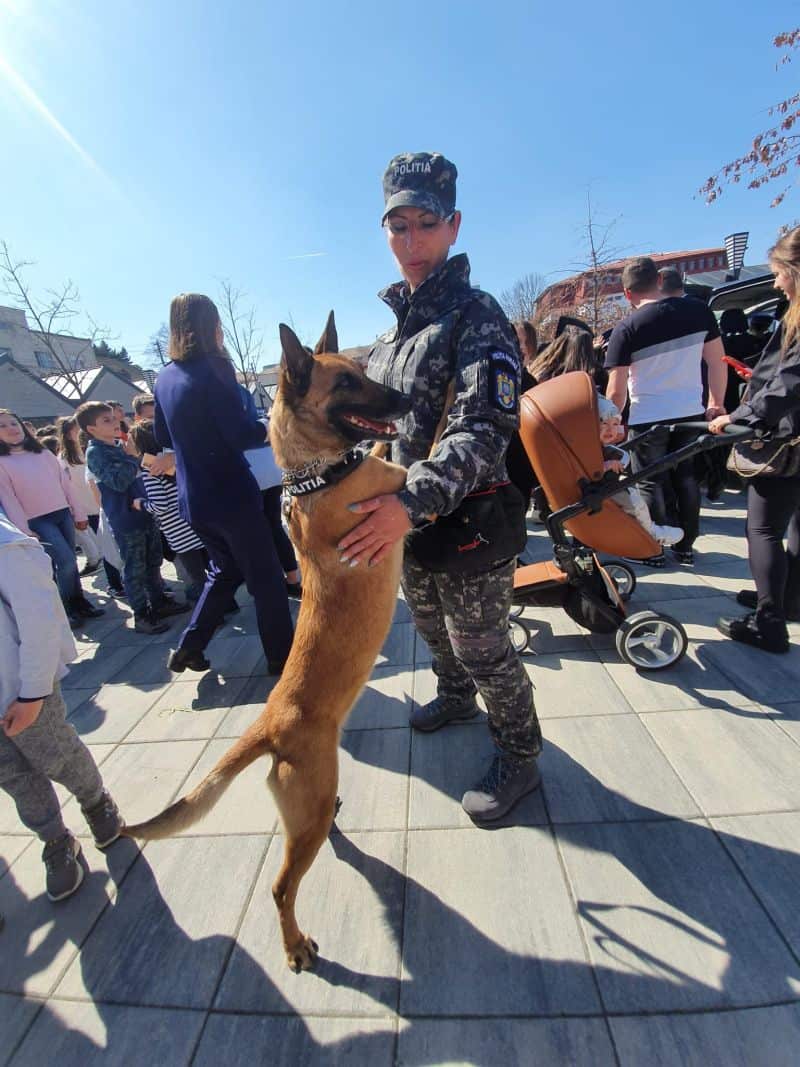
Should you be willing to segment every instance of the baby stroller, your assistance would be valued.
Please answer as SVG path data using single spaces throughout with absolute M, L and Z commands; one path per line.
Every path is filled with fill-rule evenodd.
M 562 606 L 571 618 L 593 633 L 616 633 L 616 648 L 622 659 L 641 670 L 662 670 L 680 661 L 689 642 L 682 624 L 667 614 L 645 609 L 629 616 L 625 605 L 636 585 L 635 571 L 619 559 L 600 563 L 597 553 L 644 559 L 661 552 L 661 547 L 633 517 L 622 510 L 611 497 L 626 487 L 662 471 L 691 456 L 752 435 L 752 430 L 730 426 L 725 435 L 711 435 L 705 423 L 683 423 L 682 428 L 698 431 L 696 439 L 633 476 L 604 472 L 598 429 L 597 396 L 591 377 L 583 372 L 570 372 L 534 387 L 521 397 L 520 436 L 539 483 L 539 509 L 554 547 L 553 560 L 518 567 L 515 575 L 513 604 L 519 609 L 525 606 Z M 530 631 L 518 616 L 511 620 L 512 641 L 519 652 L 529 646 Z

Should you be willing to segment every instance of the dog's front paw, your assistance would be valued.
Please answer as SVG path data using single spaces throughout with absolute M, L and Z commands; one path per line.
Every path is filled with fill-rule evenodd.
M 290 969 L 295 973 L 299 973 L 304 970 L 310 970 L 315 967 L 318 957 L 318 945 L 312 938 L 303 935 L 298 943 L 287 950 L 287 962 Z

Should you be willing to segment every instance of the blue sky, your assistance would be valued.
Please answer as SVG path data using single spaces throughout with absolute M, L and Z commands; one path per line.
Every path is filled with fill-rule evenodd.
M 318 336 L 329 307 L 335 307 L 342 345 L 366 343 L 389 324 L 389 313 L 374 294 L 397 275 L 380 229 L 382 170 L 397 151 L 439 150 L 457 163 L 463 221 L 458 249 L 470 253 L 474 280 L 495 294 L 531 270 L 557 280 L 582 258 L 581 233 L 589 186 L 601 222 L 620 216 L 613 242 L 631 253 L 712 246 L 734 229 L 751 231 L 747 262 L 762 262 L 780 224 L 800 217 L 800 192 L 770 211 L 771 190 L 730 189 L 710 207 L 695 192 L 707 175 L 742 151 L 767 123 L 766 108 L 792 92 L 800 79 L 800 59 L 776 71 L 775 34 L 798 24 L 797 4 L 779 0 L 737 8 L 728 2 L 654 4 L 632 3 L 412 2 L 401 4 L 251 0 L 0 0 L 0 125 L 5 162 L 0 175 L 0 233 L 17 257 L 37 262 L 29 274 L 35 290 L 75 280 L 87 311 L 137 357 L 167 315 L 171 296 L 187 289 L 215 294 L 223 276 L 248 293 L 265 335 L 265 363 L 278 357 L 277 323 L 291 319 L 305 341 Z

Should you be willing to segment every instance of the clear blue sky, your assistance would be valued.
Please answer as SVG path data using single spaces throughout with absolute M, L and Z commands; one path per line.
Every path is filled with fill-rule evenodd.
M 770 211 L 771 190 L 730 189 L 711 207 L 695 194 L 707 175 L 742 151 L 767 122 L 766 110 L 800 83 L 800 58 L 777 71 L 773 36 L 799 22 L 797 3 L 648 3 L 430 2 L 229 0 L 0 0 L 0 124 L 4 161 L 0 174 L 0 233 L 18 257 L 37 261 L 30 276 L 37 290 L 74 278 L 87 311 L 137 357 L 167 315 L 170 298 L 183 289 L 215 293 L 221 276 L 248 292 L 265 335 L 265 363 L 278 356 L 277 323 L 291 318 L 304 340 L 317 337 L 329 307 L 335 308 L 343 345 L 366 343 L 389 324 L 389 313 L 374 295 L 396 275 L 380 229 L 381 173 L 397 151 L 439 150 L 455 161 L 460 171 L 458 198 L 464 217 L 458 248 L 470 253 L 474 280 L 495 294 L 531 270 L 555 280 L 581 258 L 581 227 L 589 184 L 601 220 L 622 215 L 613 240 L 633 253 L 712 246 L 733 230 L 750 229 L 749 263 L 761 262 L 779 226 L 800 216 L 800 191 Z

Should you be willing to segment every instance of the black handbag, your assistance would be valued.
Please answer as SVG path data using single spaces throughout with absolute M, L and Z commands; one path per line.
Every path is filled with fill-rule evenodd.
M 432 523 L 407 535 L 406 545 L 420 564 L 432 571 L 459 574 L 479 573 L 502 561 L 515 557 L 524 549 L 527 539 L 525 516 L 527 508 L 525 498 L 511 482 L 502 482 L 467 495 L 452 513 L 439 517 Z
M 800 437 L 773 441 L 765 441 L 760 439 L 734 444 L 727 459 L 727 469 L 746 479 L 761 477 L 787 478 L 796 476 L 800 471 Z

